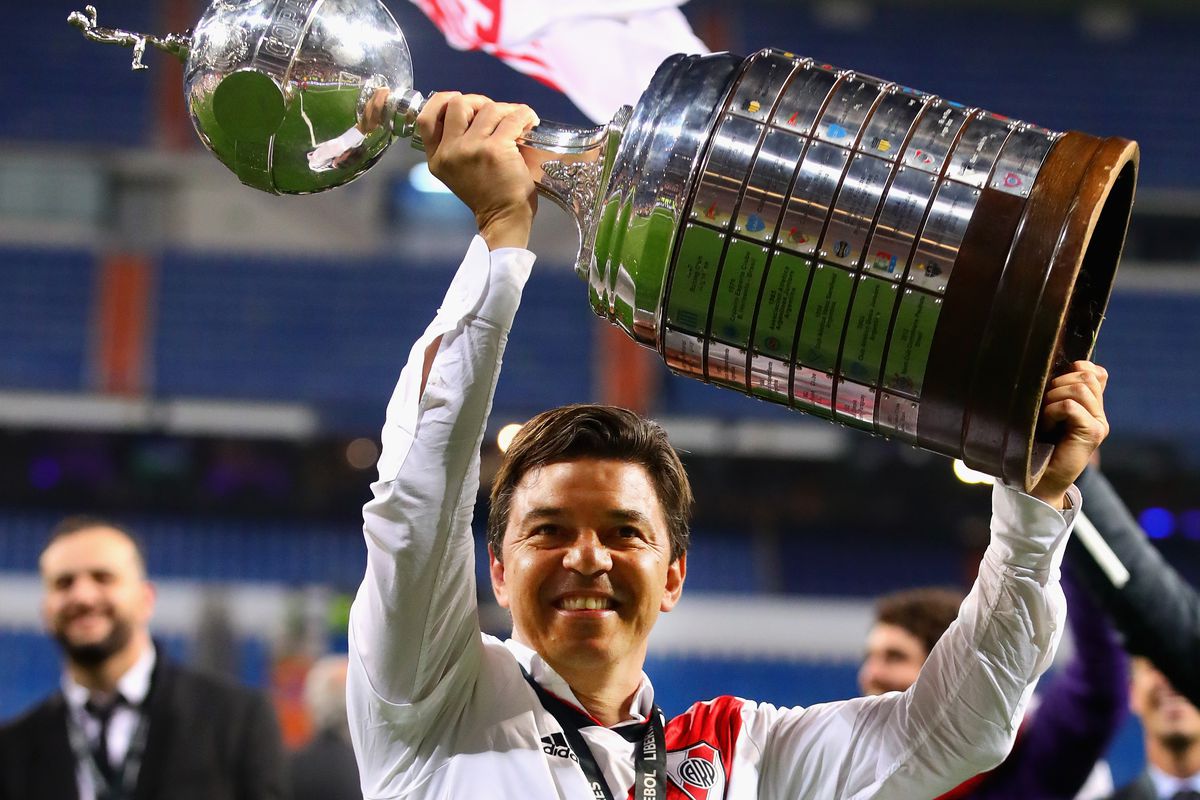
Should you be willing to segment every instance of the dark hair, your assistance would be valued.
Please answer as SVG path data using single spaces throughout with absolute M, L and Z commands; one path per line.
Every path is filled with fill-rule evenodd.
M 135 554 L 144 573 L 146 568 L 145 550 L 138 536 L 133 533 L 128 527 L 109 519 L 87 514 L 70 515 L 59 521 L 51 530 L 42 548 L 42 554 L 54 543 L 60 539 L 73 534 L 96 528 L 109 528 L 115 530 L 129 540 L 135 550 Z
M 964 596 L 959 590 L 946 588 L 929 587 L 901 591 L 883 596 L 876 603 L 876 622 L 900 627 L 919 639 L 924 644 L 926 653 L 931 652 L 937 641 L 956 618 Z
M 525 474 L 542 466 L 581 459 L 610 459 L 637 464 L 646 469 L 666 519 L 671 545 L 671 560 L 678 559 L 688 548 L 690 518 L 694 501 L 690 485 L 682 463 L 659 425 L 629 410 L 609 406 L 580 404 L 561 407 L 540 413 L 523 426 L 505 453 L 492 485 L 487 532 L 488 543 L 496 557 L 500 559 L 513 493 Z

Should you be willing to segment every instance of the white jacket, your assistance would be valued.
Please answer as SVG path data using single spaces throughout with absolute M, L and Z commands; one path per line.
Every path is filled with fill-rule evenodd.
M 389 405 L 374 496 L 364 509 L 367 570 L 351 611 L 348 704 L 351 729 L 366 798 L 540 799 L 593 797 L 581 768 L 562 747 L 561 728 L 522 676 L 522 665 L 544 688 L 578 706 L 570 688 L 538 655 L 522 645 L 479 633 L 471 520 L 479 484 L 479 452 L 506 339 L 534 258 L 527 250 L 488 251 L 482 239 L 475 238 L 434 321 L 414 346 Z M 778 798 L 922 800 L 935 797 L 1002 760 L 1009 750 L 1037 678 L 1052 660 L 1066 611 L 1057 572 L 1074 512 L 1064 514 L 1010 489 L 994 490 L 992 536 L 974 588 L 909 691 L 799 708 L 780 708 L 728 696 L 697 705 L 667 724 L 669 799 Z M 598 725 L 581 730 L 615 798 L 627 797 L 634 780 L 634 745 L 614 730 Z M 653 686 L 644 678 L 627 725 L 643 721 L 653 703 Z M 420 386 L 427 354 L 433 357 L 423 393 Z

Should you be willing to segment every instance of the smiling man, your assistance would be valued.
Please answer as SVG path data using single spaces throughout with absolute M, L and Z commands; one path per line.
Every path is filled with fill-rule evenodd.
M 679 599 L 685 578 L 691 493 L 684 469 L 662 430 L 626 410 L 597 406 L 571 406 L 544 413 L 526 425 L 512 444 L 494 482 L 488 524 L 491 577 L 498 603 L 513 613 L 513 638 L 544 657 L 591 715 L 608 726 L 626 720 L 634 698 L 629 688 L 641 685 L 648 636 L 660 612 L 670 611 Z
M 1146 657 L 1133 658 L 1130 688 L 1130 707 L 1143 725 L 1147 770 L 1136 780 L 1113 795 L 1112 800 L 1200 800 L 1200 710 L 1179 693 L 1166 677 Z
M 54 529 L 39 561 L 44 593 L 42 605 L 45 626 L 61 648 L 66 663 L 59 692 L 0 730 L 0 800 L 150 800 L 161 797 L 176 800 L 266 800 L 285 797 L 283 748 L 273 712 L 264 697 L 229 682 L 170 663 L 153 642 L 148 628 L 157 594 L 146 576 L 144 559 L 138 544 L 124 528 L 94 517 L 71 517 Z
M 1065 616 L 1057 569 L 1080 496 L 1071 484 L 1107 431 L 1102 399 L 1106 373 L 1083 361 L 1053 382 L 1043 404 L 1043 419 L 1065 432 L 1033 497 L 1000 487 L 993 494 L 992 542 L 957 619 L 908 690 L 805 708 L 780 708 L 729 696 L 697 704 L 669 722 L 654 703 L 654 688 L 642 668 L 655 619 L 679 603 L 685 582 L 691 489 L 662 429 L 630 412 L 601 406 L 572 406 L 542 413 L 527 424 L 508 449 L 493 486 L 488 524 L 490 577 L 497 600 L 513 614 L 513 637 L 505 642 L 479 632 L 471 522 L 479 485 L 480 447 L 506 341 L 534 260 L 527 246 L 537 195 L 515 140 L 537 120 L 529 109 L 453 93 L 433 95 L 417 120 L 433 172 L 473 209 L 479 230 L 431 326 L 414 345 L 388 408 L 378 477 L 363 513 L 368 567 L 351 611 L 348 711 L 366 798 L 576 798 L 700 800 L 774 798 L 929 800 L 999 762 L 1008 751 L 1037 678 L 1052 659 Z

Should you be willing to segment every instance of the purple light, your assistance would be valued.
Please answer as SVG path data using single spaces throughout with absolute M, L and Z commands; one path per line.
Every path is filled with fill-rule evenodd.
M 29 470 L 29 482 L 36 489 L 45 491 L 54 488 L 60 481 L 62 477 L 62 468 L 58 461 L 50 457 L 43 457 L 35 459 L 31 464 Z
M 1176 521 L 1174 515 L 1165 508 L 1149 508 L 1140 513 L 1138 519 L 1139 523 L 1150 539 L 1163 539 L 1171 536 L 1174 531 Z

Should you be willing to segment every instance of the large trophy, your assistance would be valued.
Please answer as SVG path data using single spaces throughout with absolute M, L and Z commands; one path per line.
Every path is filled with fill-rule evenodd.
M 587 281 L 592 308 L 640 343 L 658 351 L 673 371 L 946 455 L 1029 490 L 1044 470 L 1053 433 L 1038 430 L 1039 405 L 1049 378 L 1091 352 L 1110 294 L 1134 199 L 1139 149 L 1132 141 L 1050 131 L 862 74 L 773 49 L 750 55 L 674 55 L 662 63 L 635 107 L 624 107 L 608 125 L 588 130 L 544 121 L 519 143 L 541 192 L 566 209 L 580 229 L 577 273 Z M 94 7 L 69 17 L 89 39 L 132 46 L 137 69 L 147 43 L 185 59 L 185 98 L 201 140 L 243 183 L 273 193 L 306 194 L 340 186 L 364 173 L 396 138 L 409 136 L 424 99 L 413 87 L 411 59 L 402 32 L 380 0 L 214 0 L 191 33 L 159 37 L 99 27 Z

